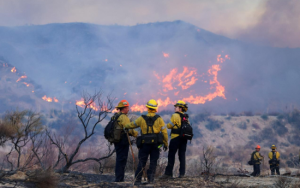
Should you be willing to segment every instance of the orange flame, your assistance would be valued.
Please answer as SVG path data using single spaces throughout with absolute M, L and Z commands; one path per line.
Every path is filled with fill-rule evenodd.
M 31 85 L 25 82 L 22 83 L 24 84 L 28 87 Z
M 83 98 L 79 101 L 76 101 L 76 105 L 82 107 L 83 109 L 86 105 L 88 108 L 91 108 L 96 111 L 100 110 L 98 109 L 100 108 L 97 108 L 96 104 L 92 101 L 90 101 L 86 103 L 85 102 Z
M 18 82 L 22 79 L 28 78 L 26 77 L 28 76 L 24 75 L 22 76 L 19 78 L 18 78 L 16 82 Z
M 59 102 L 57 98 L 55 97 L 53 97 L 53 100 L 51 97 L 47 97 L 45 94 L 42 98 L 44 100 L 48 102 L 53 102 L 53 101 L 57 103 L 58 102 Z M 34 92 L 33 90 L 32 92 Z
M 145 105 L 141 105 L 135 104 L 134 105 L 130 107 L 130 110 L 134 112 L 140 112 L 143 113 L 141 112 L 146 111 L 146 109 Z
M 119 110 L 117 109 L 115 109 L 110 112 L 115 113 L 119 112 Z
M 168 53 L 164 53 L 163 51 L 163 56 L 166 58 L 170 57 L 169 56 L 169 54 Z
M 195 68 L 193 68 L 183 67 L 183 72 L 179 73 L 177 68 L 172 69 L 168 75 L 164 76 L 162 76 L 162 80 L 163 86 L 164 87 L 163 91 L 166 92 L 169 90 L 173 90 L 177 88 L 175 87 L 178 86 L 182 88 L 183 90 L 187 89 L 191 86 L 195 84 L 198 79 L 196 78 L 197 74 L 197 72 Z M 155 72 L 154 71 L 154 76 L 158 79 L 160 79 L 160 76 Z
M 55 103 L 59 102 L 57 98 L 55 97 L 53 97 L 54 102 L 57 102 Z
M 225 62 L 227 58 L 229 61 L 230 59 L 229 55 L 225 55 L 225 57 L 224 58 L 220 57 L 223 55 L 219 54 L 217 57 L 217 61 L 221 63 Z
M 15 73 L 16 72 L 16 68 L 14 66 L 11 70 L 12 73 Z
M 165 107 L 170 104 L 175 103 L 171 101 L 169 97 L 168 96 L 166 100 L 159 99 L 157 100 L 158 106 L 158 107 L 162 106 Z
M 42 98 L 44 100 L 48 102 L 52 102 L 52 98 L 51 97 L 47 97 L 45 94 Z
M 192 94 L 191 96 L 187 98 L 183 98 L 182 100 L 193 104 L 203 104 L 207 101 L 210 101 L 217 97 L 221 97 L 225 99 L 226 99 L 225 94 L 224 95 L 225 90 L 224 86 L 221 85 L 217 78 L 218 74 L 218 71 L 220 71 L 220 65 L 212 65 L 211 69 L 208 70 L 209 75 L 213 76 L 213 79 L 210 80 L 210 84 L 213 85 L 215 85 L 215 92 L 209 94 L 205 96 L 195 96 L 195 98 Z

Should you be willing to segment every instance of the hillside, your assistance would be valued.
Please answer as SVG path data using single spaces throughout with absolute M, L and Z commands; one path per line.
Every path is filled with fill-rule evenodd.
M 81 98 L 81 91 L 86 90 L 91 92 L 102 89 L 106 94 L 111 93 L 118 99 L 126 97 L 133 104 L 142 105 L 150 98 L 161 99 L 163 105 L 161 109 L 170 109 L 170 104 L 179 99 L 184 99 L 190 103 L 190 109 L 196 112 L 204 109 L 218 113 L 238 112 L 251 110 L 260 112 L 281 111 L 287 106 L 297 107 L 300 103 L 298 95 L 300 87 L 294 87 L 299 79 L 300 64 L 296 62 L 300 60 L 299 49 L 277 48 L 251 45 L 215 34 L 182 21 L 169 22 L 153 23 L 131 26 L 107 26 L 82 23 L 76 23 L 37 25 L 13 27 L 0 27 L 0 59 L 26 74 L 43 92 L 48 97 L 57 98 L 60 104 L 56 109 L 74 109 L 73 105 L 69 106 L 64 104 L 74 103 Z M 12 106 L 7 103 L 0 110 L 4 111 Z M 175 72 L 182 77 L 173 76 Z M 24 101 L 30 102 L 25 96 Z M 197 108 L 200 103 L 202 108 Z M 6 76 L 7 72 L 0 77 Z

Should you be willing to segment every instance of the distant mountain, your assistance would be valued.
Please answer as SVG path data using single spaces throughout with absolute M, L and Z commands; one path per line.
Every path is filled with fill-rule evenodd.
M 19 70 L 38 86 L 40 91 L 33 94 L 36 98 L 30 98 L 32 105 L 36 99 L 45 96 L 58 99 L 60 105 L 50 108 L 70 108 L 75 101 L 80 99 L 80 95 L 83 90 L 92 92 L 100 88 L 107 93 L 112 92 L 117 99 L 126 98 L 133 104 L 143 105 L 149 98 L 159 99 L 167 103 L 168 96 L 171 101 L 186 98 L 189 103 L 199 103 L 203 99 L 206 104 L 190 105 L 193 111 L 207 110 L 217 112 L 223 112 L 251 110 L 260 112 L 283 110 L 292 106 L 296 108 L 300 104 L 298 80 L 300 80 L 300 49 L 278 48 L 251 45 L 246 43 L 221 36 L 181 21 L 153 23 L 132 26 L 122 26 L 114 25 L 108 26 L 80 23 L 53 24 L 13 27 L 0 27 L 0 53 L 1 61 L 9 64 Z M 4 84 L 10 84 L 2 79 L 13 72 L 1 72 L 2 96 L 0 100 L 2 110 L 10 104 L 5 98 Z M 41 100 L 46 105 L 54 104 Z M 226 90 L 222 94 L 220 86 Z M 30 99 L 24 98 L 27 103 Z M 219 66 L 213 68 L 213 64 Z M 214 81 L 215 77 L 219 83 Z M 8 95 L 13 96 L 14 92 Z

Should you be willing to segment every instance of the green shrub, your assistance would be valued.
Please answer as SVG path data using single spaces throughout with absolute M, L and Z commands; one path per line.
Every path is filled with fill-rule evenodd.
M 227 120 L 231 120 L 231 116 L 228 116 L 224 118 Z
M 247 128 L 247 123 L 246 122 L 242 122 L 238 124 L 238 127 L 241 129 L 246 130 Z
M 300 111 L 298 109 L 294 109 L 288 116 L 288 121 L 290 124 L 297 125 L 299 126 L 300 124 Z
M 199 126 L 193 126 L 194 139 L 195 138 L 202 138 L 203 137 L 203 133 L 202 135 L 201 130 L 197 127 Z
M 281 113 L 277 112 L 269 112 L 268 115 L 271 116 L 277 116 Z
M 260 126 L 256 123 L 254 122 L 252 125 L 252 127 L 256 129 L 260 129 Z
M 266 120 L 270 119 L 269 118 L 267 114 L 263 114 L 261 117 L 262 119 L 266 121 Z
M 234 112 L 230 112 L 229 115 L 230 116 L 240 116 L 238 114 Z
M 253 116 L 253 112 L 251 111 L 245 111 L 243 114 L 246 116 Z
M 286 115 L 284 114 L 279 114 L 277 117 L 277 119 L 281 120 L 286 118 Z
M 278 120 L 274 121 L 271 123 L 271 125 L 275 131 L 279 136 L 281 136 L 285 135 L 288 131 L 288 129 L 286 128 L 284 123 L 282 122 L 284 121 Z
M 210 118 L 207 120 L 207 124 L 205 126 L 208 130 L 212 131 L 216 131 L 214 130 L 221 128 L 221 126 L 224 122 L 216 120 Z
M 204 121 L 206 121 L 209 117 L 211 114 L 212 113 L 206 112 L 202 112 L 204 113 L 200 113 L 194 116 L 192 120 L 193 120 L 194 123 L 198 123 Z

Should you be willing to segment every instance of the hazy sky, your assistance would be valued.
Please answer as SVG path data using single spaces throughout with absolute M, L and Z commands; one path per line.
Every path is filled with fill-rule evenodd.
M 232 38 L 278 47 L 300 47 L 300 24 L 298 23 L 300 19 L 300 0 L 0 0 L 0 26 L 12 26 L 30 24 L 64 23 L 69 22 L 84 22 L 109 25 L 113 24 L 126 25 L 134 25 L 142 23 L 182 20 L 190 23 L 207 30 Z

